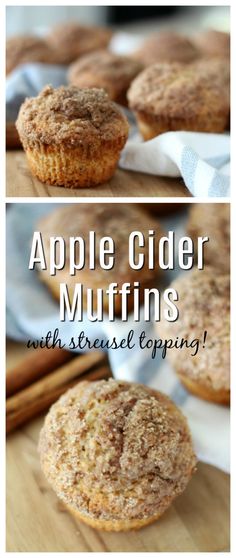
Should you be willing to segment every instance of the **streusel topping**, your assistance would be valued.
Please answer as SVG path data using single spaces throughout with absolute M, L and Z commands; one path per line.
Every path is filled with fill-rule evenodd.
M 226 66 L 225 71 L 221 73 L 222 66 L 221 61 L 207 61 L 190 65 L 172 64 L 156 64 L 143 71 L 133 82 L 128 92 L 129 105 L 135 110 L 143 111 L 154 116 L 188 119 L 196 117 L 200 114 L 205 113 L 211 115 L 211 111 L 222 112 L 227 111 L 229 106 L 228 91 L 226 73 L 228 71 Z
M 99 138 L 108 142 L 113 140 L 128 133 L 128 124 L 126 118 L 116 105 L 110 101 L 108 96 L 103 89 L 81 89 L 71 86 L 66 87 L 62 86 L 56 89 L 50 86 L 46 86 L 38 96 L 34 98 L 28 98 L 21 107 L 17 122 L 17 126 L 21 135 L 26 136 L 28 141 L 39 141 L 46 144 L 57 143 L 64 143 L 72 145 L 91 143 L 94 139 Z
M 91 75 L 91 79 L 94 71 L 95 76 L 100 76 L 110 81 L 114 78 L 118 81 L 117 86 L 119 86 L 119 80 L 129 83 L 131 79 L 137 75 L 143 68 L 143 64 L 131 58 L 125 56 L 117 55 L 111 52 L 104 50 L 85 55 L 71 66 L 69 72 L 69 80 L 75 84 L 77 79 L 80 82 L 84 75 Z
M 42 234 L 46 255 L 50 254 L 50 235 L 62 236 L 65 240 L 67 249 L 66 254 L 67 259 L 64 269 L 59 272 L 62 277 L 63 273 L 68 283 L 72 283 L 79 280 L 83 283 L 83 277 L 86 277 L 86 283 L 102 287 L 109 282 L 117 282 L 120 286 L 126 281 L 136 280 L 142 283 L 151 280 L 155 283 L 155 278 L 159 273 L 158 265 L 155 270 L 148 269 L 148 246 L 146 242 L 142 252 L 145 257 L 145 264 L 142 270 L 133 270 L 129 265 L 129 235 L 132 231 L 139 230 L 147 237 L 150 229 L 154 229 L 158 249 L 158 241 L 163 233 L 158 221 L 150 216 L 140 207 L 130 204 L 109 204 L 85 204 L 80 208 L 76 205 L 71 204 L 56 209 L 37 224 Z M 88 245 L 89 231 L 95 231 L 97 247 L 103 235 L 110 236 L 115 242 L 115 265 L 108 272 L 100 267 L 98 249 L 96 253 L 96 271 L 89 270 L 89 250 L 86 251 L 86 263 L 84 268 L 78 271 L 74 277 L 69 277 L 69 238 L 82 235 Z
M 156 63 L 171 62 L 190 63 L 199 57 L 199 52 L 195 45 L 186 37 L 172 31 L 164 31 L 150 35 L 144 42 L 140 49 L 133 55 L 147 66 Z
M 201 271 L 195 269 L 186 274 L 182 275 L 172 283 L 172 287 L 179 293 L 179 318 L 174 322 L 163 322 L 158 327 L 162 336 L 166 338 L 184 338 L 190 341 L 197 338 L 203 339 L 204 330 L 207 333 L 205 348 L 200 347 L 199 351 L 195 357 L 190 355 L 189 349 L 175 349 L 168 351 L 168 356 L 176 371 L 207 384 L 212 388 L 217 390 L 222 389 L 228 390 L 230 386 L 230 288 L 229 275 L 218 275 L 213 268 L 208 267 Z
M 40 437 L 39 449 L 43 471 L 60 498 L 76 510 L 94 517 L 105 518 L 135 518 L 148 516 L 158 511 L 158 507 L 164 500 L 174 496 L 181 492 L 187 483 L 196 463 L 190 435 L 185 418 L 167 396 L 138 384 L 131 384 L 113 379 L 108 381 L 92 382 L 82 382 L 62 396 L 57 403 L 52 406 L 46 418 Z

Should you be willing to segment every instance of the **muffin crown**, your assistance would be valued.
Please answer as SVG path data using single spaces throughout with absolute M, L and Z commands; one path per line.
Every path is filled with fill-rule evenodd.
M 190 351 L 183 349 L 182 352 L 177 351 L 169 351 L 169 358 L 178 370 L 190 377 L 197 378 L 216 390 L 223 389 L 228 390 L 230 386 L 230 283 L 228 274 L 217 274 L 216 270 L 208 266 L 201 272 L 197 269 L 191 270 L 188 275 L 181 276 L 172 283 L 172 287 L 179 293 L 179 317 L 177 321 L 172 323 L 162 322 L 160 327 L 162 335 L 166 337 L 176 336 L 190 340 L 200 337 L 207 331 L 206 348 L 200 347 L 197 356 L 191 356 Z
M 78 214 L 78 208 L 74 205 L 67 205 L 61 208 L 57 208 L 48 216 L 41 219 L 38 225 L 42 235 L 46 252 L 48 254 L 50 250 L 50 236 L 55 234 L 63 236 L 67 246 L 65 273 L 69 282 L 73 282 L 73 278 L 69 278 L 69 240 L 71 236 L 77 236 L 81 233 L 87 241 L 90 231 L 95 231 L 97 245 L 104 234 L 114 239 L 115 247 L 115 263 L 108 276 L 106 270 L 101 269 L 99 262 L 99 254 L 96 250 L 96 274 L 89 270 L 89 249 L 86 250 L 86 263 L 84 268 L 79 271 L 77 275 L 83 283 L 83 277 L 89 279 L 89 284 L 96 282 L 97 286 L 103 287 L 108 283 L 117 282 L 120 287 L 124 281 L 140 280 L 142 284 L 151 280 L 154 284 L 155 278 L 159 272 L 158 266 L 153 270 L 148 268 L 148 247 L 146 242 L 142 251 L 145 257 L 145 264 L 142 270 L 133 270 L 129 265 L 128 255 L 129 253 L 129 235 L 132 231 L 141 230 L 144 235 L 148 236 L 149 229 L 155 230 L 157 243 L 163 233 L 158 222 L 147 214 L 142 208 L 129 204 L 111 204 L 94 204 L 92 210 L 90 204 L 83 204 L 83 211 Z
M 110 80 L 114 77 L 123 79 L 127 78 L 128 80 L 139 73 L 143 68 L 143 64 L 132 58 L 125 56 L 117 55 L 105 50 L 101 50 L 84 56 L 70 66 L 69 73 L 69 79 L 73 80 L 80 79 L 80 72 L 87 73 L 85 74 L 95 71 L 95 75 L 99 75 Z
M 128 97 L 131 108 L 158 116 L 162 117 L 166 115 L 173 118 L 194 118 L 200 114 L 206 113 L 206 117 L 213 109 L 220 112 L 227 110 L 229 103 L 228 95 L 229 91 L 229 66 L 218 60 L 199 62 L 187 66 L 176 63 L 172 64 L 165 63 L 161 64 L 156 64 L 147 68 L 134 80 L 128 92 Z
M 55 90 L 50 86 L 46 86 L 37 97 L 26 99 L 22 106 L 18 117 L 17 124 L 18 129 L 21 136 L 26 136 L 28 141 L 40 141 L 47 144 L 64 142 L 72 145 L 83 142 L 83 144 L 91 143 L 92 139 L 98 137 L 105 140 L 110 141 L 117 139 L 117 137 L 126 136 L 128 132 L 128 124 L 126 119 L 116 105 L 110 101 L 108 95 L 101 89 L 81 89 L 71 86 L 68 87 L 62 86 Z
M 114 516 L 123 514 L 128 517 L 137 516 L 142 512 L 150 513 L 165 497 L 175 494 L 186 484 L 196 462 L 186 421 L 181 413 L 165 395 L 138 384 L 131 384 L 113 380 L 94 382 L 82 382 L 59 399 L 49 412 L 40 439 L 40 448 L 42 466 L 48 478 L 62 499 L 76 509 L 77 507 L 95 515 Z M 103 496 L 103 509 L 100 509 L 99 500 Z M 93 510 L 92 502 L 95 496 L 96 506 Z

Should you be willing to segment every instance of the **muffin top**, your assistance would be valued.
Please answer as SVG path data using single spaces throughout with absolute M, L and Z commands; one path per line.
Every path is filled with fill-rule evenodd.
M 107 142 L 112 142 L 120 138 L 127 138 L 128 132 L 128 123 L 124 115 L 115 104 L 111 101 L 103 89 L 81 89 L 71 86 L 66 87 L 64 86 L 54 89 L 50 86 L 46 86 L 38 96 L 33 98 L 28 98 L 21 107 L 18 118 L 16 123 L 18 131 L 22 139 L 26 138 L 28 143 L 42 142 L 44 144 L 56 144 L 62 143 L 70 146 L 85 145 L 90 145 L 97 140 Z
M 131 82 L 137 74 L 141 72 L 143 68 L 142 63 L 131 58 L 117 55 L 105 50 L 101 50 L 84 56 L 69 67 L 68 78 L 70 83 L 79 87 L 103 87 L 114 101 L 121 91 L 128 88 Z
M 144 282 L 151 280 L 155 282 L 155 278 L 159 272 L 158 267 L 154 270 L 148 269 L 148 248 L 146 242 L 142 252 L 145 256 L 145 263 L 142 270 L 133 270 L 129 265 L 129 234 L 137 229 L 147 236 L 149 229 L 155 230 L 157 243 L 163 233 L 157 220 L 149 216 L 139 205 L 125 204 L 90 204 L 84 203 L 79 209 L 77 205 L 69 204 L 56 209 L 51 213 L 40 220 L 38 226 L 42 234 L 46 255 L 50 249 L 50 235 L 63 236 L 68 249 L 70 236 L 83 236 L 87 243 L 89 231 L 95 231 L 97 246 L 104 234 L 113 238 L 115 245 L 115 264 L 109 271 L 102 269 L 99 264 L 99 252 L 96 253 L 95 270 L 89 270 L 89 250 L 86 251 L 86 260 L 84 268 L 78 271 L 75 276 L 69 277 L 69 248 L 66 252 L 67 258 L 64 269 L 59 271 L 60 281 L 65 280 L 68 284 L 80 281 L 85 283 L 87 287 L 103 287 L 109 283 L 117 282 L 120 287 L 124 282 L 134 280 Z
M 56 25 L 47 36 L 48 41 L 54 48 L 58 49 L 58 55 L 61 59 L 61 63 L 67 64 L 87 53 L 95 50 L 107 47 L 110 41 L 113 32 L 107 28 L 82 25 L 72 22 L 70 22 L 65 24 L 65 23 Z
M 189 63 L 195 60 L 199 57 L 199 52 L 196 46 L 186 37 L 171 31 L 161 31 L 163 32 L 156 33 L 147 38 L 139 50 L 135 52 L 133 56 L 142 62 L 146 66 L 161 62 L 179 62 L 184 64 Z
M 210 265 L 223 273 L 227 273 L 230 268 L 230 208 L 229 204 L 192 204 L 187 227 L 188 234 L 196 241 L 198 236 L 209 236 L 210 240 L 206 245 L 204 263 Z
M 185 348 L 168 351 L 169 359 L 180 372 L 207 385 L 216 390 L 223 389 L 228 390 L 230 386 L 230 286 L 229 275 L 218 275 L 214 268 L 207 267 L 202 271 L 195 269 L 182 275 L 173 282 L 171 286 L 178 292 L 179 298 L 178 306 L 179 310 L 179 317 L 176 322 L 162 322 L 160 328 L 163 334 L 168 337 L 177 337 L 192 340 L 196 338 L 203 338 L 204 330 L 208 331 L 205 348 L 200 347 L 199 351 L 195 357 L 190 355 L 190 350 Z
M 203 55 L 208 56 L 218 56 L 224 58 L 230 58 L 230 34 L 225 32 L 217 31 L 218 30 L 209 29 L 195 36 L 194 41 L 197 47 L 201 51 Z
M 93 517 L 106 519 L 137 518 L 157 512 L 159 504 L 165 499 L 171 498 L 181 492 L 187 483 L 195 467 L 196 461 L 186 420 L 182 414 L 166 395 L 139 384 L 132 384 L 111 379 L 94 382 L 80 382 L 65 394 L 51 407 L 40 435 L 39 449 L 42 469 L 60 499 L 76 510 Z
M 15 36 L 8 39 L 6 43 L 6 74 L 10 73 L 13 69 L 19 65 L 24 63 L 35 62 L 54 63 L 56 60 L 56 54 L 54 50 L 48 45 L 46 41 L 38 37 L 28 35 L 30 36 Z
M 229 111 L 229 88 L 226 84 L 226 72 L 229 80 L 229 69 L 226 64 L 223 70 L 221 61 L 209 61 L 199 62 L 188 66 L 179 64 L 156 64 L 145 69 L 132 83 L 128 93 L 128 99 L 130 107 L 135 110 L 158 117 L 184 118 L 190 119 L 203 114 L 208 115 L 214 111 L 222 113 Z

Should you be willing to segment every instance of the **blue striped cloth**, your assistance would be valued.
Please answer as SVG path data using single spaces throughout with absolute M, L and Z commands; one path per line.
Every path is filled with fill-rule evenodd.
M 136 344 L 133 349 L 109 349 L 108 354 L 114 378 L 140 382 L 161 390 L 171 397 L 187 417 L 191 430 L 198 458 L 227 472 L 229 471 L 229 409 L 205 402 L 189 394 L 181 385 L 167 360 L 163 360 L 159 352 L 153 360 L 150 349 L 139 350 L 138 337 L 144 329 L 147 337 L 154 340 L 158 335 L 152 323 L 145 322 L 141 319 L 139 323 L 134 322 L 131 315 L 128 322 L 122 322 L 118 319 L 111 323 L 106 319 L 98 324 L 89 322 L 85 317 L 83 323 L 60 322 L 58 305 L 38 278 L 37 272 L 28 270 L 29 256 L 33 231 L 36 230 L 36 223 L 41 216 L 53 210 L 55 204 L 40 204 L 16 204 L 11 206 L 7 213 L 7 276 L 6 280 L 7 290 L 7 335 L 11 338 L 25 342 L 29 339 L 40 339 L 49 331 L 58 328 L 63 342 L 69 343 L 70 338 L 79 334 L 82 329 L 91 340 L 97 338 L 106 340 L 115 337 L 118 341 L 126 337 L 130 329 L 134 329 L 134 340 Z M 162 220 L 163 230 L 174 229 L 177 240 L 183 234 L 185 221 L 184 217 L 173 217 L 171 221 Z M 178 270 L 164 274 L 167 284 L 178 274 Z
M 198 197 L 228 197 L 230 193 L 229 165 L 230 157 L 230 140 L 227 134 L 209 134 L 185 132 L 169 132 L 144 143 L 140 139 L 134 119 L 130 111 L 126 111 L 130 124 L 130 138 L 123 151 L 119 164 L 121 168 L 157 175 L 173 177 L 181 177 L 191 194 Z M 6 113 L 7 121 L 15 121 L 17 117 L 20 106 L 26 97 L 36 96 L 45 85 L 50 84 L 57 87 L 66 83 L 66 67 L 54 66 L 36 63 L 21 66 L 11 73 L 6 82 Z

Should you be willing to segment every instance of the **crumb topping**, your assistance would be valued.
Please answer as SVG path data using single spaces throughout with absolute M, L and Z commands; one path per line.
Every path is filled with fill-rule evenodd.
M 185 66 L 178 64 L 156 64 L 143 71 L 133 82 L 128 92 L 128 96 L 130 107 L 135 110 L 142 111 L 155 117 L 190 119 L 200 115 L 204 114 L 210 118 L 212 113 L 216 113 L 223 114 L 229 112 L 229 67 L 226 65 L 222 66 L 222 61 L 216 60 L 212 61 L 197 62 L 191 65 Z
M 219 31 L 211 29 L 203 32 L 199 34 L 195 37 L 195 43 L 198 48 L 203 51 L 203 53 L 206 57 L 206 55 L 223 57 L 230 57 L 230 34 L 226 32 Z
M 24 63 L 31 62 L 35 62 L 54 63 L 56 58 L 56 54 L 44 40 L 38 37 L 34 36 L 17 36 L 11 37 L 7 39 L 6 46 L 6 64 L 7 74 L 11 71 L 17 66 Z
M 227 273 L 230 268 L 230 209 L 229 204 L 212 204 L 193 204 L 190 210 L 189 220 L 187 226 L 187 231 L 193 240 L 197 241 L 197 236 L 209 236 L 210 241 L 208 243 L 205 252 L 204 263 L 216 268 L 222 273 Z
M 138 384 L 131 384 L 111 379 L 98 382 L 82 382 L 62 396 L 51 408 L 41 432 L 39 447 L 43 471 L 60 498 L 75 509 L 92 516 L 107 519 L 143 517 L 154 514 L 165 499 L 171 499 L 183 490 L 189 479 L 196 463 L 190 435 L 185 418 L 167 396 Z
M 110 101 L 108 95 L 101 89 L 81 89 L 71 86 L 66 87 L 64 86 L 54 89 L 50 86 L 46 86 L 38 96 L 34 98 L 28 98 L 21 107 L 17 121 L 17 128 L 21 136 L 26 136 L 28 140 L 39 141 L 46 144 L 63 142 L 74 145 L 90 143 L 94 140 L 99 139 L 107 141 L 111 141 L 121 136 L 127 136 L 128 130 L 128 124 L 126 118 L 116 105 Z
M 129 235 L 132 231 L 141 230 L 145 236 L 151 228 L 155 230 L 157 243 L 163 233 L 158 221 L 147 214 L 143 208 L 129 204 L 88 204 L 84 203 L 81 211 L 77 205 L 70 204 L 57 209 L 42 219 L 38 224 L 39 230 L 41 231 L 45 249 L 45 254 L 49 256 L 50 248 L 50 235 L 61 235 L 65 240 L 67 249 L 66 254 L 66 266 L 60 271 L 58 277 L 64 275 L 66 282 L 72 285 L 78 281 L 84 282 L 90 287 L 104 287 L 107 283 L 116 282 L 121 286 L 123 282 L 141 281 L 142 284 L 149 280 L 154 281 L 159 272 L 158 268 L 154 270 L 149 270 L 147 261 L 148 251 L 147 242 L 142 251 L 145 256 L 145 264 L 142 270 L 133 270 L 129 265 L 128 257 L 129 251 Z M 113 238 L 115 245 L 115 264 L 109 271 L 109 278 L 107 270 L 100 269 L 98 249 L 96 252 L 95 271 L 89 270 L 89 253 L 87 249 L 85 267 L 77 272 L 74 277 L 69 277 L 69 237 L 82 235 L 87 244 L 90 231 L 95 231 L 97 247 L 101 239 L 105 235 Z
M 108 51 L 103 50 L 86 55 L 71 65 L 68 76 L 71 83 L 80 87 L 86 86 L 86 81 L 95 82 L 99 78 L 104 80 L 104 88 L 107 82 L 112 84 L 116 87 L 120 88 L 130 84 L 131 80 L 143 69 L 142 63 L 131 58 L 114 54 Z M 114 79 L 117 80 L 114 84 Z
M 70 22 L 69 23 L 57 24 L 52 30 L 47 37 L 48 42 L 55 48 L 59 49 L 59 54 L 64 62 L 68 63 L 85 54 L 108 46 L 113 32 L 109 28 L 81 25 L 76 23 Z
M 158 327 L 165 338 L 175 337 L 184 338 L 190 340 L 201 337 L 206 329 L 207 337 L 205 348 L 201 348 L 195 357 L 190 356 L 190 351 L 184 348 L 180 350 L 174 348 L 168 352 L 168 356 L 176 371 L 199 381 L 216 390 L 224 389 L 228 390 L 230 386 L 230 288 L 229 275 L 218 275 L 213 268 L 208 267 L 201 271 L 195 269 L 186 274 L 186 272 L 172 283 L 172 287 L 179 293 L 179 319 L 175 322 L 162 322 Z
M 160 62 L 172 62 L 189 63 L 195 60 L 199 57 L 199 52 L 196 46 L 186 37 L 170 31 L 163 31 L 152 35 L 146 39 L 141 47 L 134 55 L 134 56 L 148 66 Z

